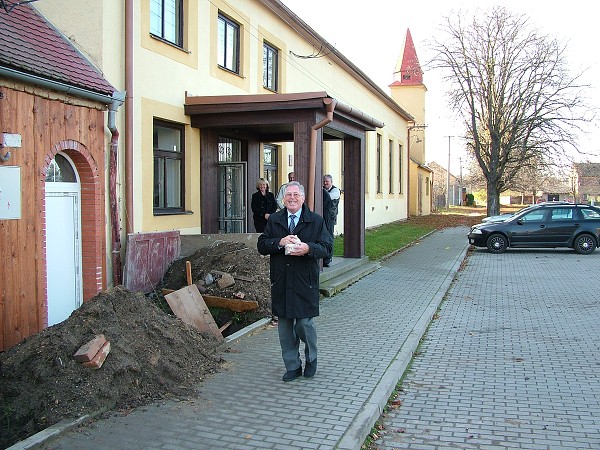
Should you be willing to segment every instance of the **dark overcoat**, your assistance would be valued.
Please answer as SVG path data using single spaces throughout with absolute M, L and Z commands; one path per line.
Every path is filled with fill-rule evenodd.
M 251 209 L 253 213 L 253 220 L 256 231 L 261 232 L 263 231 L 267 221 L 264 217 L 266 213 L 271 214 L 277 210 L 277 204 L 273 193 L 267 190 L 264 197 L 260 191 L 254 193 L 251 198 Z
M 294 232 L 302 242 L 307 243 L 310 249 L 308 254 L 301 256 L 286 256 L 284 248 L 279 246 L 280 239 L 290 234 L 288 228 L 287 210 L 283 209 L 271 214 L 264 231 L 258 238 L 257 247 L 259 253 L 263 255 L 270 255 L 270 271 L 272 310 L 273 315 L 284 318 L 307 318 L 319 316 L 319 259 L 326 257 L 331 250 L 333 244 L 331 235 L 326 228 L 322 217 L 311 211 L 303 204 L 300 221 L 296 226 Z

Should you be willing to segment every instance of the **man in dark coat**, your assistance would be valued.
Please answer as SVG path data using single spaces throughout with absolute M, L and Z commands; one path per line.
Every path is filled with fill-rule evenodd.
M 327 190 L 323 187 L 323 203 L 322 207 L 323 211 L 323 217 L 326 228 L 330 234 L 333 242 L 334 230 L 334 215 L 333 208 L 334 208 L 332 200 Z M 329 267 L 331 263 L 333 254 L 333 243 L 329 254 L 323 259 L 323 267 Z
M 304 204 L 305 197 L 304 187 L 297 182 L 289 182 L 286 188 L 284 199 L 285 208 L 270 215 L 264 231 L 258 238 L 257 247 L 259 254 L 270 255 L 270 272 L 272 307 L 273 315 L 278 316 L 278 333 L 286 372 L 283 377 L 283 381 L 290 381 L 303 374 L 299 349 L 300 341 L 304 342 L 305 364 L 304 375 L 308 379 L 315 375 L 317 364 L 317 333 L 314 318 L 319 315 L 319 259 L 326 257 L 331 250 L 332 240 L 321 216 L 309 210 Z

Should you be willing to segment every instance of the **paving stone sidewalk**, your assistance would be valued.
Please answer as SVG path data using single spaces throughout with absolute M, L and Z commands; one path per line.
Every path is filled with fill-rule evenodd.
M 463 271 L 459 273 L 442 304 L 438 320 L 434 320 L 402 385 L 401 406 L 389 412 L 383 421 L 385 430 L 375 444 L 378 449 L 413 449 L 426 450 L 451 448 L 470 449 L 600 449 L 600 296 L 598 292 L 598 276 L 600 272 L 600 251 L 582 257 L 570 249 L 551 250 L 512 250 L 498 256 L 479 249 L 470 253 Z
M 231 351 L 224 355 L 228 365 L 224 370 L 201 384 L 199 397 L 189 401 L 167 401 L 140 408 L 125 416 L 114 416 L 60 435 L 58 439 L 42 444 L 45 449 L 293 449 L 359 449 L 409 362 L 413 352 L 460 266 L 467 249 L 466 227 L 437 231 L 382 263 L 382 267 L 335 296 L 322 300 L 321 315 L 317 320 L 319 340 L 318 374 L 312 379 L 301 378 L 289 383 L 280 381 L 284 371 L 275 327 L 265 327 L 230 344 Z

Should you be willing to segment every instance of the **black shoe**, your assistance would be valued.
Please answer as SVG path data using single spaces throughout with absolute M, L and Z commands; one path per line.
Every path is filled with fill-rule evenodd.
M 297 368 L 299 369 L 287 371 L 283 376 L 282 379 L 285 382 L 291 381 L 301 376 L 302 374 L 302 367 Z
M 324 260 L 323 265 L 325 267 L 330 267 L 330 262 L 325 262 Z
M 307 362 L 305 366 L 304 373 L 304 377 L 307 378 L 312 378 L 316 374 L 317 366 L 317 360 L 316 358 L 311 362 Z

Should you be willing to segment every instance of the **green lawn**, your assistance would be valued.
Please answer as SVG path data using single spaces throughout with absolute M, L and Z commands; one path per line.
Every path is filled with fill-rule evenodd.
M 405 222 L 399 223 L 397 222 L 383 225 L 379 227 L 367 230 L 365 234 L 365 254 L 372 260 L 378 260 L 400 248 L 420 238 L 436 228 L 432 226 L 415 225 Z M 334 256 L 343 256 L 343 235 L 335 236 L 334 243 Z

